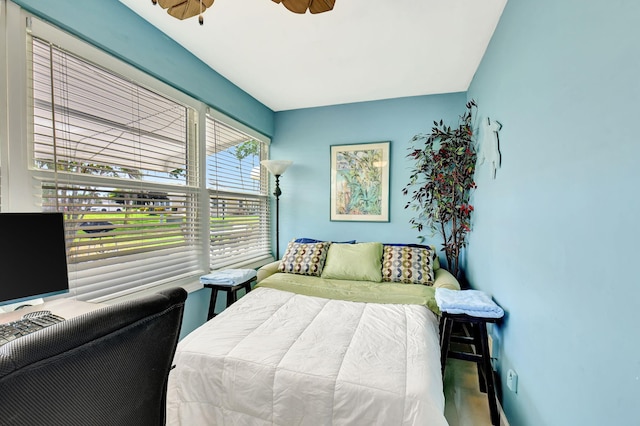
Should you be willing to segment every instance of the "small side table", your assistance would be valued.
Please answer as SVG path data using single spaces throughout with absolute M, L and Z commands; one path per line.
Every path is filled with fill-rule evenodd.
M 493 425 L 500 425 L 499 414 L 497 407 L 494 377 L 491 365 L 487 331 L 487 323 L 498 323 L 502 318 L 491 318 L 477 317 L 464 314 L 450 314 L 443 311 L 440 324 L 441 346 L 441 365 L 443 381 L 447 358 L 451 358 L 475 362 L 478 369 L 480 391 L 487 393 L 491 421 Z M 467 352 L 450 350 L 450 342 L 464 343 L 474 350 Z M 463 336 L 453 335 L 452 330 L 454 323 L 460 324 L 464 329 L 468 330 L 468 334 Z
M 226 307 L 228 307 L 237 300 L 237 291 L 244 288 L 247 294 L 251 289 L 251 283 L 257 279 L 254 277 L 239 284 L 234 285 L 214 284 L 204 284 L 204 288 L 210 288 L 211 290 L 210 302 L 208 312 L 207 320 L 209 320 L 217 315 L 215 312 L 215 308 L 218 291 L 226 291 Z

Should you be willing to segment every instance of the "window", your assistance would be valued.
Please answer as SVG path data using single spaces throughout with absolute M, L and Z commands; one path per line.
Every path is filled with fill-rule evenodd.
M 3 115 L 0 132 L 1 165 L 0 174 L 2 209 L 8 211 L 59 211 L 65 214 L 71 296 L 83 300 L 100 302 L 163 285 L 197 286 L 199 276 L 214 268 L 257 267 L 273 259 L 270 248 L 268 174 L 259 161 L 268 157 L 269 140 L 251 128 L 211 109 L 207 105 L 98 49 L 30 15 L 18 6 L 8 3 L 6 22 L 26 22 L 26 26 L 0 24 L 1 30 L 8 35 L 5 54 L 0 59 L 0 77 L 9 83 L 0 92 Z
M 260 160 L 266 158 L 266 145 L 258 140 L 212 117 L 207 117 L 206 134 L 206 183 L 209 197 L 210 219 L 210 269 L 218 269 L 234 265 L 251 264 L 270 257 L 269 222 L 269 206 L 266 171 L 260 165 Z
M 198 213 L 198 167 L 194 119 L 196 111 L 67 52 L 35 36 L 32 40 L 32 66 L 33 136 L 31 169 L 38 185 L 42 209 L 65 212 L 71 283 L 77 297 L 84 300 L 99 300 L 103 297 L 203 273 L 203 250 Z

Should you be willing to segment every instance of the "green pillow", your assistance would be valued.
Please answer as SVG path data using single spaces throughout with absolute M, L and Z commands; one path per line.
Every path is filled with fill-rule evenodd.
M 324 268 L 320 277 L 327 279 L 382 282 L 381 263 L 383 244 L 378 242 L 370 242 L 368 243 L 344 244 L 331 244 L 328 251 Z

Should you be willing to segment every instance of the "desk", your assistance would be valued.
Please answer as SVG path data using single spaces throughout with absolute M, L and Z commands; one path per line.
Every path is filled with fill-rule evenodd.
M 37 311 L 48 310 L 54 314 L 66 319 L 72 318 L 98 309 L 108 305 L 101 304 L 78 301 L 69 299 L 57 299 L 41 304 L 27 307 L 14 311 L 0 314 L 0 323 L 8 323 L 22 318 L 24 314 Z

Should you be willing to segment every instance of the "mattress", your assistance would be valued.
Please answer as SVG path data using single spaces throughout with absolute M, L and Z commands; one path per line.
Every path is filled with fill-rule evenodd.
M 440 368 L 437 316 L 424 305 L 349 301 L 301 294 L 274 288 L 256 288 L 217 316 L 185 337 L 178 345 L 174 362 L 176 366 L 170 373 L 167 396 L 167 425 L 445 425 L 442 380 Z

